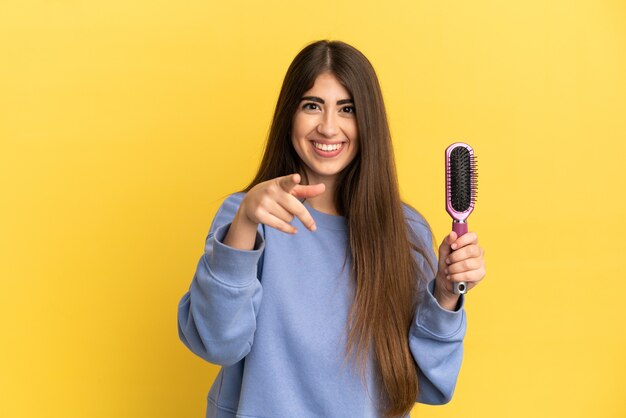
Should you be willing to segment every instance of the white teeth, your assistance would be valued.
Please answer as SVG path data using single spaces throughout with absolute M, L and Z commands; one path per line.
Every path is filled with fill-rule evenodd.
M 313 143 L 316 148 L 326 151 L 333 151 L 337 150 L 343 146 L 343 143 L 335 144 L 331 145 L 315 143 L 316 142 Z

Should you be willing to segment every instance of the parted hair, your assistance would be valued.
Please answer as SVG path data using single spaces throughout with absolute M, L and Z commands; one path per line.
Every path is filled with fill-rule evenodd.
M 350 164 L 339 173 L 334 198 L 336 209 L 347 220 L 349 250 L 351 257 L 350 276 L 357 283 L 345 330 L 348 336 L 345 356 L 346 360 L 354 354 L 363 380 L 369 355 L 373 360 L 374 371 L 379 390 L 377 394 L 381 412 L 386 418 L 409 414 L 419 394 L 417 366 L 409 348 L 409 332 L 417 307 L 421 301 L 419 289 L 425 286 L 428 277 L 411 251 L 419 253 L 434 272 L 434 267 L 428 258 L 424 246 L 433 243 L 419 243 L 406 220 L 400 196 L 389 128 L 379 81 L 371 63 L 359 50 L 341 41 L 320 40 L 307 45 L 298 53 L 287 70 L 277 102 L 269 134 L 260 166 L 255 177 L 242 192 L 246 192 L 261 182 L 298 172 L 304 174 L 302 184 L 309 184 L 303 165 L 292 144 L 291 137 L 292 121 L 303 93 L 312 88 L 318 75 L 331 72 L 349 92 L 354 102 L 360 150 Z

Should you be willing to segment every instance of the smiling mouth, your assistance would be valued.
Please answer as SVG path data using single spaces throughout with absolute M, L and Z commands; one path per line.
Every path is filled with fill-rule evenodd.
M 341 149 L 345 146 L 345 142 L 338 143 L 332 144 L 326 144 L 318 143 L 314 141 L 312 141 L 313 146 L 318 150 L 324 151 L 327 152 L 333 152 Z
M 332 144 L 324 144 L 311 141 L 311 143 L 314 153 L 319 157 L 326 159 L 332 159 L 338 156 L 343 153 L 343 150 L 346 146 L 347 142 L 336 143 Z

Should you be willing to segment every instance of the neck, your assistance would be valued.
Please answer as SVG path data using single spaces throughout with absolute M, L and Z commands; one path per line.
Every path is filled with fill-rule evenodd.
M 325 183 L 325 191 L 320 195 L 306 199 L 306 202 L 314 209 L 320 212 L 332 215 L 339 215 L 334 201 L 335 187 L 335 178 L 331 177 L 325 178 L 317 177 L 308 173 L 309 184 L 312 185 L 321 183 Z

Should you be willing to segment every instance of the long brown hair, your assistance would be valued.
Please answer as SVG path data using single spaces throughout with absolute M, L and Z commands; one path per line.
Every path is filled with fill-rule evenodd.
M 355 48 L 343 42 L 323 40 L 309 44 L 296 56 L 288 69 L 280 92 L 263 158 L 255 178 L 243 191 L 247 192 L 257 184 L 278 177 L 297 172 L 304 174 L 303 184 L 309 184 L 303 165 L 291 143 L 291 123 L 302 94 L 312 87 L 317 76 L 324 72 L 331 72 L 352 95 L 356 111 L 359 146 L 357 156 L 339 175 L 334 197 L 336 210 L 347 219 L 350 252 L 352 257 L 351 275 L 356 279 L 356 289 L 346 328 L 348 333 L 346 357 L 355 352 L 363 379 L 365 372 L 369 350 L 373 349 L 376 376 L 381 388 L 379 400 L 384 416 L 389 417 L 408 414 L 416 402 L 418 391 L 417 367 L 409 348 L 408 335 L 419 300 L 419 289 L 426 281 L 426 276 L 410 252 L 415 249 L 428 261 L 424 249 L 412 241 L 400 198 L 389 128 L 378 78 L 369 60 Z

